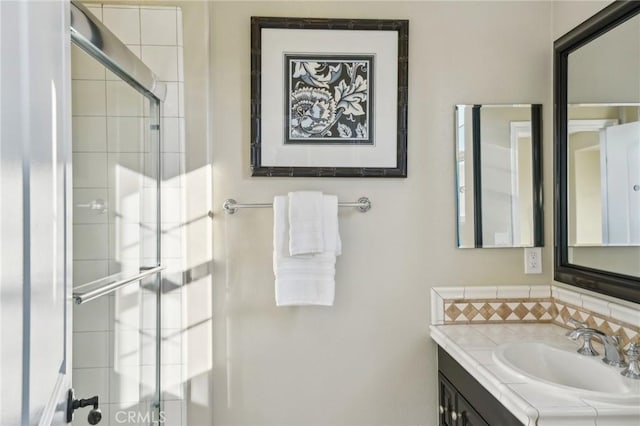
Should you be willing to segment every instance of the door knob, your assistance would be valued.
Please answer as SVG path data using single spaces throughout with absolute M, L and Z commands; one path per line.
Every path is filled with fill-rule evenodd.
M 75 397 L 73 389 L 70 389 L 68 393 L 67 418 L 67 422 L 70 423 L 73 419 L 73 414 L 76 409 L 88 406 L 93 406 L 88 415 L 88 423 L 92 425 L 96 425 L 100 422 L 102 418 L 102 414 L 99 408 L 99 400 L 98 396 L 94 396 L 88 399 L 75 399 Z

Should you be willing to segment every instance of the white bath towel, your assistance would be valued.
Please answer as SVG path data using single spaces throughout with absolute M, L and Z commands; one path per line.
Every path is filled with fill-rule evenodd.
M 287 196 L 278 196 L 274 198 L 274 242 L 273 265 L 275 277 L 275 297 L 277 306 L 333 305 L 335 292 L 335 266 L 336 256 L 341 253 L 341 243 L 339 235 L 337 212 L 337 197 L 326 195 L 323 198 L 323 231 L 322 240 L 326 251 L 320 253 L 291 256 L 289 250 L 289 201 Z
M 288 193 L 288 198 L 289 206 L 288 210 L 289 224 L 289 251 L 292 256 L 304 254 L 310 254 L 321 253 L 324 251 L 323 230 L 323 193 L 315 191 L 299 191 Z

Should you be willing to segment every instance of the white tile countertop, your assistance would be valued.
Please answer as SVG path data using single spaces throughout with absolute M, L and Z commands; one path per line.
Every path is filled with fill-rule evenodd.
M 580 345 L 565 338 L 566 329 L 554 324 L 546 323 L 503 323 L 499 324 L 474 324 L 430 325 L 431 338 L 463 367 L 517 418 L 525 425 L 538 426 L 640 426 L 640 405 L 621 405 L 585 400 L 569 392 L 534 382 L 501 367 L 494 361 L 492 355 L 495 348 L 504 343 L 517 342 L 543 342 L 555 347 L 571 350 L 576 350 Z M 611 367 L 614 374 L 621 370 Z

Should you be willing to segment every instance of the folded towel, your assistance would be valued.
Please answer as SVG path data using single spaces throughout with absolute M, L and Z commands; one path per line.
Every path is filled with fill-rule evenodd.
M 314 191 L 300 191 L 288 193 L 289 209 L 289 251 L 292 256 L 303 254 L 312 254 L 324 252 L 323 231 L 323 193 Z
M 336 195 L 323 195 L 322 212 L 324 252 L 332 253 L 336 256 L 340 256 L 342 247 L 339 233 L 338 216 L 338 200 Z
M 341 253 L 341 243 L 339 235 L 337 212 L 337 196 L 323 196 L 322 213 L 323 224 L 322 245 L 328 249 L 321 253 L 291 256 L 289 250 L 289 198 L 284 196 L 275 196 L 274 201 L 274 246 L 273 263 L 275 278 L 275 287 L 276 305 L 281 306 L 320 305 L 329 306 L 333 305 L 335 290 L 335 266 L 336 256 Z

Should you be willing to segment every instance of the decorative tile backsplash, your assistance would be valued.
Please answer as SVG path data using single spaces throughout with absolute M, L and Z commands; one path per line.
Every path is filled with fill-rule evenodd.
M 494 300 L 488 299 L 481 300 L 476 299 L 466 300 L 445 300 L 444 305 L 445 323 L 458 322 L 479 322 L 509 321 L 528 322 L 551 321 L 557 314 L 555 306 L 550 298 L 545 299 L 510 299 Z
M 568 321 L 570 318 L 585 323 L 588 327 L 597 329 L 609 335 L 618 335 L 624 348 L 630 342 L 640 342 L 640 327 L 638 324 L 634 325 L 630 323 L 591 311 L 585 310 L 584 308 L 557 300 L 555 303 L 558 314 L 554 318 L 552 322 L 568 328 L 574 328 Z
M 571 318 L 586 323 L 588 327 L 596 328 L 608 334 L 619 335 L 624 346 L 633 341 L 640 341 L 640 310 L 636 310 L 562 288 L 551 286 L 504 286 L 500 287 L 441 287 L 432 289 L 431 312 L 432 324 L 466 324 L 508 322 L 531 323 L 535 322 L 554 323 L 567 328 L 574 328 L 568 321 Z

